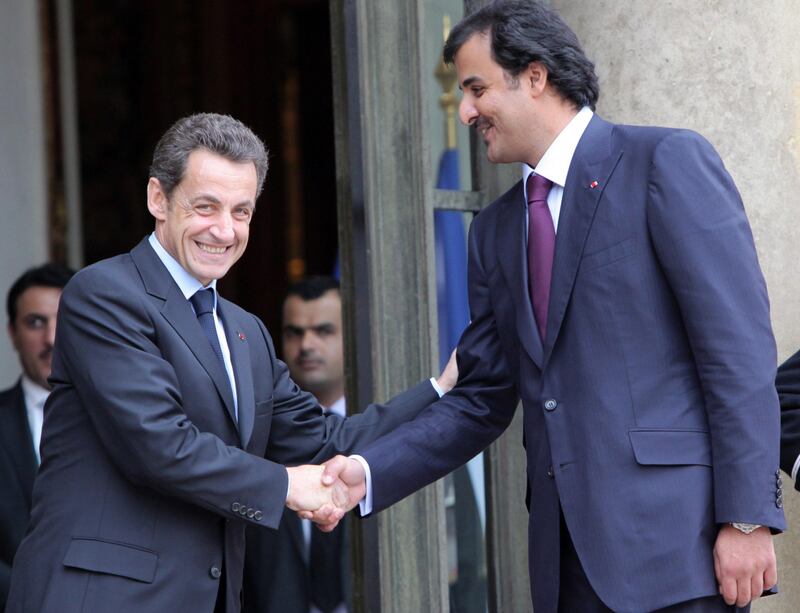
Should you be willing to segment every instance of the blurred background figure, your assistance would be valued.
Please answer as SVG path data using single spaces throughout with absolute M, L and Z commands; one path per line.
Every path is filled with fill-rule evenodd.
M 7 295 L 8 332 L 22 369 L 22 375 L 14 386 L 0 393 L 0 499 L 0 610 L 4 609 L 8 593 L 13 557 L 26 529 L 30 512 L 32 487 L 39 461 L 39 444 L 41 436 L 44 404 L 49 394 L 50 388 L 47 379 L 50 374 L 57 310 L 62 290 L 72 275 L 72 271 L 60 265 L 48 263 L 28 270 L 13 283 Z
M 295 513 L 286 509 L 278 530 L 248 529 L 243 596 L 243 613 L 347 613 L 350 599 L 349 560 L 347 553 L 347 519 L 331 533 L 325 533 L 313 528 L 309 521 L 299 519 Z M 293 380 L 305 391 L 312 393 L 327 412 L 345 416 L 344 379 L 344 356 L 342 330 L 341 301 L 338 281 L 331 277 L 315 276 L 300 281 L 289 288 L 283 304 L 282 326 L 283 356 Z

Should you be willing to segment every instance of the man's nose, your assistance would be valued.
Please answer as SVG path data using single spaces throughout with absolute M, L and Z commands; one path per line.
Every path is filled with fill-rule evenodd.
M 465 125 L 470 125 L 474 123 L 479 115 L 478 111 L 472 103 L 468 96 L 463 96 L 459 105 L 459 120 Z
M 218 216 L 215 223 L 211 228 L 211 232 L 214 237 L 222 241 L 229 241 L 233 239 L 234 235 L 234 221 L 230 213 L 226 212 L 222 212 Z
M 46 329 L 46 341 L 51 347 L 54 345 L 56 328 L 56 321 L 55 316 L 48 321 Z

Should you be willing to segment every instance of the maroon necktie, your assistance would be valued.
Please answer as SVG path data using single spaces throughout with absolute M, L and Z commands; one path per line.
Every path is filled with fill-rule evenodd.
M 546 201 L 553 182 L 532 172 L 527 179 L 526 187 L 527 191 L 529 224 L 528 229 L 528 255 L 529 289 L 531 301 L 541 339 L 544 344 L 547 324 L 548 307 L 555 245 L 555 227 Z

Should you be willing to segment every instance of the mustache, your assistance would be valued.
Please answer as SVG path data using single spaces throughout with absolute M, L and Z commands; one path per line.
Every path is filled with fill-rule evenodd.
M 471 125 L 475 130 L 479 132 L 485 128 L 491 127 L 492 124 L 489 120 L 482 117 L 480 117 Z
M 47 360 L 51 359 L 53 351 L 52 352 L 52 347 L 46 349 L 39 354 L 39 359 L 46 360 Z

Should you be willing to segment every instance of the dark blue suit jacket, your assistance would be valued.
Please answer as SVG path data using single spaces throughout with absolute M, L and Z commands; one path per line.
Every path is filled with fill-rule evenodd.
M 696 132 L 612 125 L 595 116 L 581 139 L 568 172 L 558 229 L 545 344 L 539 339 L 528 296 L 523 191 L 520 182 L 475 218 L 469 236 L 469 296 L 472 321 L 458 345 L 459 383 L 435 408 L 361 451 L 371 467 L 376 511 L 452 470 L 489 444 L 509 424 L 520 396 L 523 404 L 530 498 L 530 571 L 534 608 L 539 613 L 555 612 L 558 593 L 559 507 L 594 591 L 615 611 L 643 611 L 718 593 L 711 550 L 720 524 L 739 520 L 784 529 L 778 480 L 779 410 L 774 385 L 776 351 L 770 324 L 768 299 L 748 222 L 738 192 L 714 149 Z
M 348 420 L 324 415 L 316 400 L 291 382 L 286 366 L 276 358 L 271 339 L 260 320 L 222 298 L 217 304 L 230 348 L 238 396 L 238 425 L 234 418 L 230 384 L 190 306 L 146 240 L 129 253 L 91 266 L 75 275 L 61 296 L 51 379 L 53 389 L 45 408 L 41 467 L 34 487 L 31 526 L 15 557 L 8 613 L 42 613 L 99 612 L 129 613 L 183 611 L 212 613 L 224 570 L 226 612 L 239 611 L 246 525 L 276 529 L 282 516 L 287 490 L 286 464 L 317 462 L 364 444 L 413 417 L 438 396 L 427 381 L 394 400 L 391 407 L 376 405 Z
M 37 468 L 37 462 L 27 417 L 24 393 L 20 382 L 0 394 L 0 610 L 4 609 L 10 584 L 12 560 L 27 528 L 30 513 L 33 484 Z

